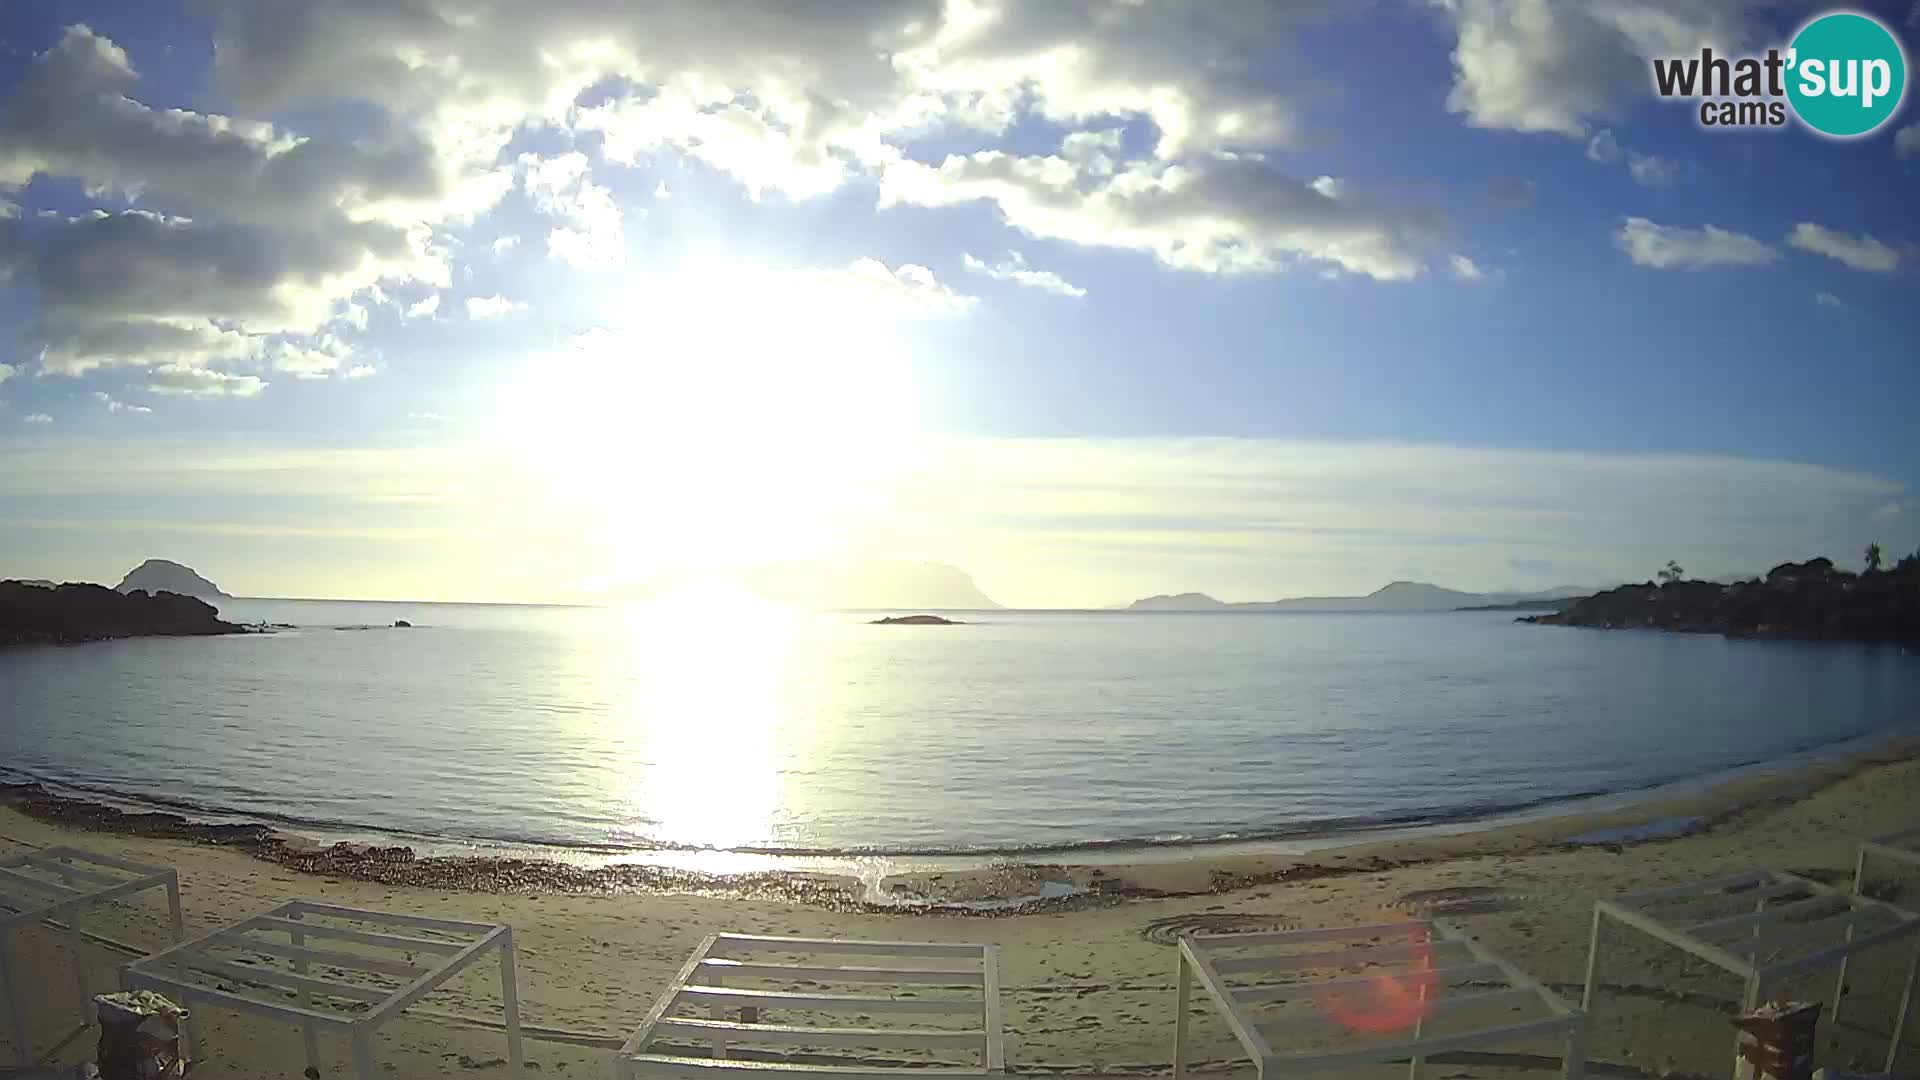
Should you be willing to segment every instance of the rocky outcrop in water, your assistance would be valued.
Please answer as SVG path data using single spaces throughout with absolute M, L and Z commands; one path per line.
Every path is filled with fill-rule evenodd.
M 50 588 L 10 580 L 0 582 L 0 647 L 27 644 L 69 644 L 131 637 L 211 635 L 241 632 L 243 627 L 221 620 L 213 607 L 198 599 L 167 592 L 155 594 L 142 591 L 124 593 L 93 584 L 65 584 Z
M 1622 586 L 1578 601 L 1565 611 L 1523 618 L 1521 622 L 1612 629 L 1647 629 L 1744 637 L 1920 645 L 1920 559 L 1904 559 L 1897 568 L 1856 574 L 1836 569 L 1829 559 L 1819 558 L 1803 563 L 1786 563 L 1772 569 L 1765 578 L 1727 584 L 1688 580 Z
M 166 592 L 216 601 L 232 598 L 213 583 L 184 565 L 161 559 L 149 559 L 128 573 L 116 589 L 124 594 L 139 590 L 154 593 Z
M 959 621 L 932 614 L 918 614 L 903 616 L 893 616 L 872 620 L 871 625 L 963 625 Z

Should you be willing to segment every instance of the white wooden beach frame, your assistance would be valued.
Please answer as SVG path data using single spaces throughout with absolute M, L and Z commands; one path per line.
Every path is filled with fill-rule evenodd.
M 1847 958 L 1858 952 L 1912 937 L 1916 948 L 1907 969 L 1885 1067 L 1891 1073 L 1920 967 L 1920 917 L 1905 909 L 1783 871 L 1756 869 L 1725 877 L 1620 896 L 1595 902 L 1582 1007 L 1591 1010 L 1601 976 L 1604 921 L 1612 919 L 1739 977 L 1744 983 L 1741 1012 L 1752 1012 L 1787 977 L 1824 969 L 1840 968 L 1831 1015 L 1837 1017 Z M 1750 911 L 1699 919 L 1700 911 L 1687 912 L 1686 906 L 1704 901 L 1753 905 Z M 1826 944 L 1822 939 L 1838 930 L 1843 934 L 1839 944 Z
M 723 933 L 706 936 L 614 1058 L 614 1080 L 660 1077 L 823 1074 L 847 1080 L 894 1080 L 911 1076 L 995 1077 L 1005 1073 L 996 946 L 982 944 L 824 939 Z M 816 1064 L 731 1056 L 733 1046 L 881 1048 L 976 1058 L 976 1067 L 901 1067 L 859 1064 Z M 971 1024 L 953 1028 L 808 1026 L 759 1022 L 766 1011 L 959 1016 Z M 660 1041 L 707 1043 L 710 1056 L 652 1052 L 652 1045 Z M 747 988 L 750 981 L 808 984 L 805 991 Z M 711 1018 L 674 1015 L 676 1008 L 709 1006 Z M 927 993 L 943 987 L 962 992 L 942 997 Z M 841 984 L 862 987 L 862 993 L 839 993 Z M 726 1019 L 729 1006 L 739 1010 L 740 1020 Z
M 318 1035 L 323 1032 L 346 1035 L 352 1047 L 352 1075 L 359 1080 L 375 1080 L 374 1035 L 378 1028 L 470 966 L 495 953 L 499 962 L 510 1079 L 522 1080 L 523 1068 L 513 937 L 511 927 L 374 911 L 297 900 L 124 966 L 123 983 L 127 989 L 151 989 L 190 1007 L 187 1029 L 189 1048 L 197 1048 L 197 1026 L 190 1006 L 204 1004 L 283 1019 L 302 1027 L 307 1065 L 319 1071 Z M 268 966 L 270 961 L 287 961 L 286 967 Z
M 1564 1040 L 1563 1077 L 1576 1080 L 1584 1073 L 1585 1015 L 1450 924 L 1436 920 L 1412 920 L 1392 923 L 1294 931 L 1188 935 L 1179 940 L 1173 1077 L 1186 1077 L 1191 984 L 1196 978 L 1256 1066 L 1260 1080 L 1294 1074 L 1339 1071 L 1361 1064 L 1407 1061 L 1410 1080 L 1419 1078 L 1427 1056 L 1452 1051 L 1503 1045 L 1530 1038 L 1556 1035 Z M 1424 1006 L 1406 1038 L 1380 1042 L 1360 1042 L 1323 1051 L 1285 1052 L 1285 1039 L 1302 1035 L 1308 1025 L 1324 1030 L 1329 1022 L 1318 1014 L 1262 1023 L 1254 1013 L 1259 1006 L 1313 999 L 1320 994 L 1367 989 L 1385 976 L 1417 981 Z M 1478 1008 L 1536 1005 L 1546 1016 L 1435 1037 L 1424 1032 L 1426 1019 Z M 1255 985 L 1234 985 L 1229 975 L 1252 975 L 1263 980 Z M 1287 951 L 1309 945 L 1312 951 Z
M 74 985 L 81 1029 L 92 1023 L 92 1009 L 87 987 L 80 918 L 86 908 L 134 896 L 149 889 L 164 889 L 168 901 L 172 940 L 179 943 L 185 933 L 176 871 L 63 846 L 36 850 L 0 859 L 0 993 L 5 993 L 12 1040 L 21 1065 L 34 1064 L 13 951 L 14 934 L 20 929 L 58 919 L 73 955 Z

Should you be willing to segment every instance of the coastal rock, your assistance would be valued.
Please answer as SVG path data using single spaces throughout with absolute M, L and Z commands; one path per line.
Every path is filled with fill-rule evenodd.
M 1774 567 L 1764 579 L 1725 584 L 1692 580 L 1627 585 L 1578 601 L 1565 611 L 1520 619 L 1528 623 L 1614 629 L 1647 629 L 1744 637 L 1920 645 L 1920 563 L 1906 563 L 1895 571 L 1875 570 L 1859 575 L 1836 569 L 1825 557 Z
M 149 559 L 126 575 L 116 589 L 123 593 L 142 591 L 153 593 L 165 592 L 211 600 L 223 600 L 232 598 L 212 583 L 184 565 L 161 559 Z
M 414 625 L 409 621 L 403 619 L 394 621 L 393 626 L 395 628 L 410 628 Z
M 871 621 L 871 625 L 964 625 L 961 622 L 930 614 L 918 614 L 914 615 L 885 617 Z
M 123 593 L 93 584 L 67 584 L 49 588 L 9 581 L 0 583 L 0 646 L 31 644 L 67 644 L 142 636 L 192 636 L 243 632 L 244 627 L 221 620 L 213 606 L 192 597 L 166 592 L 155 594 L 142 591 Z

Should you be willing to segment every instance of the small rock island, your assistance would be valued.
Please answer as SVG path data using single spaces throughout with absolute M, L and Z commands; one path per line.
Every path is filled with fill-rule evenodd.
M 1893 569 L 1880 569 L 1877 548 L 1870 551 L 1867 571 L 1857 574 L 1837 568 L 1825 557 L 1776 566 L 1762 578 L 1728 584 L 1684 579 L 1676 565 L 1662 574 L 1663 582 L 1626 585 L 1579 600 L 1563 611 L 1522 618 L 1520 622 L 1608 629 L 1647 629 L 1689 633 L 1716 633 L 1731 637 L 1883 643 L 1920 647 L 1920 553 L 1901 559 Z
M 870 625 L 965 625 L 962 622 L 930 614 L 915 614 L 917 615 L 895 616 L 885 617 L 871 621 Z

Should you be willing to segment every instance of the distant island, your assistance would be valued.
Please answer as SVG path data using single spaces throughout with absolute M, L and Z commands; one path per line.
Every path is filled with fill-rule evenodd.
M 0 581 L 0 647 L 31 644 L 71 644 L 141 636 L 195 636 L 243 632 L 243 627 L 221 620 L 213 607 L 200 599 L 169 592 L 152 593 L 142 590 L 124 593 L 95 584 L 68 583 L 51 587 L 19 581 Z
M 1521 622 L 1546 625 L 1719 634 L 1735 637 L 1889 643 L 1920 647 L 1920 552 L 1902 559 L 1892 570 L 1877 568 L 1878 548 L 1872 550 L 1867 571 L 1858 574 L 1838 569 L 1825 557 L 1776 566 L 1762 578 L 1728 584 L 1685 579 L 1679 567 L 1670 563 L 1660 582 L 1626 585 L 1580 600 L 1564 611 L 1521 618 Z
M 1546 605 L 1592 594 L 1595 589 L 1566 586 L 1530 593 L 1469 593 L 1420 582 L 1395 581 L 1363 597 L 1311 597 L 1249 602 L 1223 602 L 1204 593 L 1192 592 L 1149 597 L 1134 601 L 1126 610 L 1139 611 L 1280 611 L 1333 612 L 1354 611 L 1429 612 L 1499 608 L 1508 605 Z
M 965 625 L 959 621 L 945 618 L 937 615 L 927 614 L 917 614 L 902 616 L 891 616 L 873 620 L 869 625 Z
M 209 600 L 225 600 L 233 598 L 187 566 L 162 559 L 148 559 L 127 574 L 116 588 L 121 593 L 140 591 L 155 593 L 167 592 Z

